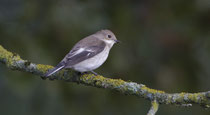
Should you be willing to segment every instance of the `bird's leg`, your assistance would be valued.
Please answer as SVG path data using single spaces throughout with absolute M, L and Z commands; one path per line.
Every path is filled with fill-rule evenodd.
M 79 72 L 80 75 L 83 75 L 89 73 L 87 72 Z
M 96 72 L 92 71 L 89 71 L 92 73 L 97 76 L 98 74 Z

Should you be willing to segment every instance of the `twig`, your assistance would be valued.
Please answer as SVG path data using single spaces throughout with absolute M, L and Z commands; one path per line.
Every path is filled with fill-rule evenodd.
M 159 103 L 155 100 L 151 102 L 151 107 L 148 113 L 146 114 L 149 115 L 155 115 L 158 110 L 159 107 Z

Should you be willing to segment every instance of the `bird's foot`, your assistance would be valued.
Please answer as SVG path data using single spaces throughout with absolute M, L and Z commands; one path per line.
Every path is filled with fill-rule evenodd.
M 88 73 L 89 72 L 78 72 L 78 76 L 79 74 L 80 76 Z
M 92 71 L 89 72 L 93 73 L 96 77 L 98 74 L 96 72 Z

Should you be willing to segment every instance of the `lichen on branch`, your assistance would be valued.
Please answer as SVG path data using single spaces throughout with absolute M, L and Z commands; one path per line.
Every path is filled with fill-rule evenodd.
M 92 74 L 86 74 L 80 75 L 76 72 L 72 70 L 63 70 L 49 77 L 49 79 L 54 80 L 54 79 L 67 81 L 68 82 L 74 82 L 85 85 L 95 87 L 114 90 L 127 95 L 135 95 L 135 96 L 144 98 L 151 101 L 156 100 L 156 103 L 161 104 L 171 104 L 183 106 L 184 105 L 194 104 L 198 104 L 202 106 L 203 107 L 208 108 L 210 104 L 210 91 L 205 92 L 193 93 L 176 93 L 170 94 L 163 91 L 158 90 L 149 88 L 144 85 L 145 84 L 140 84 L 133 82 L 129 82 L 119 79 L 113 79 L 104 77 L 100 75 L 96 76 Z M 46 73 L 48 69 L 50 69 L 54 67 L 52 66 L 40 64 L 36 64 L 26 60 L 21 59 L 19 55 L 15 53 L 10 52 L 5 49 L 0 45 L 0 62 L 7 65 L 7 67 L 13 70 L 16 70 L 31 73 L 42 77 L 43 78 L 44 73 Z
M 159 107 L 159 103 L 155 100 L 154 99 L 151 103 L 151 107 L 148 113 L 146 114 L 149 115 L 155 115 Z

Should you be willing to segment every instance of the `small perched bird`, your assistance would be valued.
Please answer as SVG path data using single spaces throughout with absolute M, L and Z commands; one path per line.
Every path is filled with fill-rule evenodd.
M 59 71 L 64 68 L 71 68 L 82 73 L 83 72 L 87 72 L 89 71 L 96 75 L 98 74 L 92 70 L 94 70 L 101 66 L 106 60 L 109 54 L 110 49 L 111 49 L 114 44 L 119 42 L 116 38 L 114 34 L 109 30 L 101 30 L 79 41 L 57 66 L 47 72 L 44 76 L 48 77 L 49 76 Z

